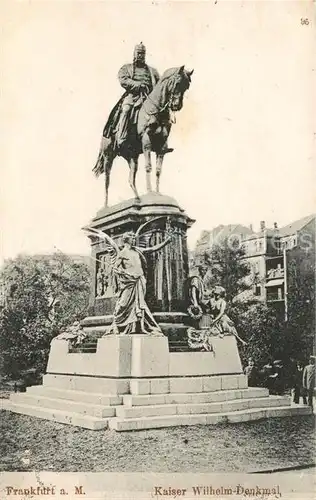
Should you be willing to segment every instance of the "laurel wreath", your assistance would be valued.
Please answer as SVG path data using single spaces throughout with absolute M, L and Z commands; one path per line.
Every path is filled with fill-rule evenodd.
M 197 306 L 192 305 L 190 306 L 189 306 L 188 310 L 187 310 L 190 317 L 193 319 L 197 320 L 201 318 L 203 313 L 202 309 L 199 305 Z

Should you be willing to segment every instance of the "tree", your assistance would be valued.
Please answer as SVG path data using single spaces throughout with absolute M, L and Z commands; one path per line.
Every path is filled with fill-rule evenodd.
M 287 359 L 287 354 L 286 350 L 287 342 L 283 319 L 275 310 L 263 303 L 257 303 L 249 306 L 234 316 L 234 320 L 237 330 L 242 332 L 242 338 L 247 341 L 247 346 L 241 350 L 241 358 L 244 365 L 247 360 L 250 356 L 255 360 L 258 366 L 261 366 L 269 360 L 278 358 Z
M 298 248 L 293 250 L 288 255 L 287 277 L 288 283 L 288 308 L 287 327 L 288 349 L 292 357 L 307 360 L 309 356 L 313 351 L 315 340 L 315 265 L 314 261 L 310 256 L 305 254 Z
M 41 370 L 45 369 L 51 340 L 66 326 L 76 320 L 82 319 L 85 315 L 88 303 L 90 274 L 87 264 L 76 262 L 68 256 L 59 253 L 49 256 L 20 256 L 15 259 L 5 262 L 0 274 L 0 278 L 5 288 L 5 301 L 0 314 L 0 346 L 2 357 L 2 372 L 12 376 L 17 376 L 21 371 L 32 367 Z
M 217 285 L 224 287 L 226 291 L 227 311 L 241 337 L 248 343 L 246 347 L 240 347 L 240 354 L 244 365 L 249 357 L 253 357 L 259 366 L 265 363 L 270 359 L 279 357 L 283 358 L 286 354 L 286 338 L 283 320 L 274 309 L 259 301 L 250 291 L 256 282 L 256 276 L 252 276 L 250 267 L 245 258 L 245 252 L 238 238 L 230 237 L 213 246 L 209 251 L 196 257 L 195 265 L 203 263 L 209 267 L 205 280 L 206 286 L 211 288 Z
M 240 240 L 231 236 L 212 246 L 212 248 L 199 257 L 199 262 L 203 262 L 209 267 L 206 279 L 206 284 L 211 287 L 219 285 L 225 288 L 226 292 L 226 299 L 229 305 L 237 301 L 245 302 L 245 299 L 242 293 L 248 290 L 253 286 L 249 263 L 244 259 L 245 255 L 245 251 L 240 244 Z

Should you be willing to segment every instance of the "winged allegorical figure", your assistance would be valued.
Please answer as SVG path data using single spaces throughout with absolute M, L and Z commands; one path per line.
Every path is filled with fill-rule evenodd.
M 114 240 L 103 231 L 90 228 L 86 230 L 92 235 L 97 236 L 107 242 L 106 250 L 111 256 L 111 263 L 117 297 L 115 308 L 113 314 L 113 322 L 106 334 L 124 334 L 141 333 L 151 335 L 162 336 L 163 334 L 159 326 L 155 320 L 145 300 L 146 290 L 146 279 L 144 271 L 146 267 L 146 261 L 145 254 L 158 251 L 168 244 L 171 240 L 171 229 L 167 229 L 168 235 L 163 242 L 151 247 L 141 248 L 136 245 L 136 239 L 140 232 L 144 226 L 154 221 L 152 220 L 143 224 L 136 232 L 127 232 L 122 237 L 122 248 L 120 249 Z

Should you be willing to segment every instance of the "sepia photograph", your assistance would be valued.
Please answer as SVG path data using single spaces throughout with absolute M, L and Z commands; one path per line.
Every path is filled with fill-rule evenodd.
M 307 0 L 89 1 L 5 1 L 1 2 L 0 105 L 1 136 L 0 277 L 0 409 L 1 423 L 0 498 L 5 500 L 73 498 L 134 499 L 186 498 L 313 499 L 315 494 L 316 225 L 315 122 L 315 2 Z

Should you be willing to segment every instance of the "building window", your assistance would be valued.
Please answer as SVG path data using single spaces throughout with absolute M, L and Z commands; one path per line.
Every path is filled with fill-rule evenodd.
M 290 241 L 290 247 L 291 249 L 295 247 L 297 244 L 297 240 L 296 236 L 293 236 Z
M 280 254 L 282 252 L 281 243 L 280 241 L 275 241 L 274 244 L 277 254 Z
M 254 291 L 255 296 L 261 296 L 261 285 L 257 285 L 253 288 L 255 288 Z

